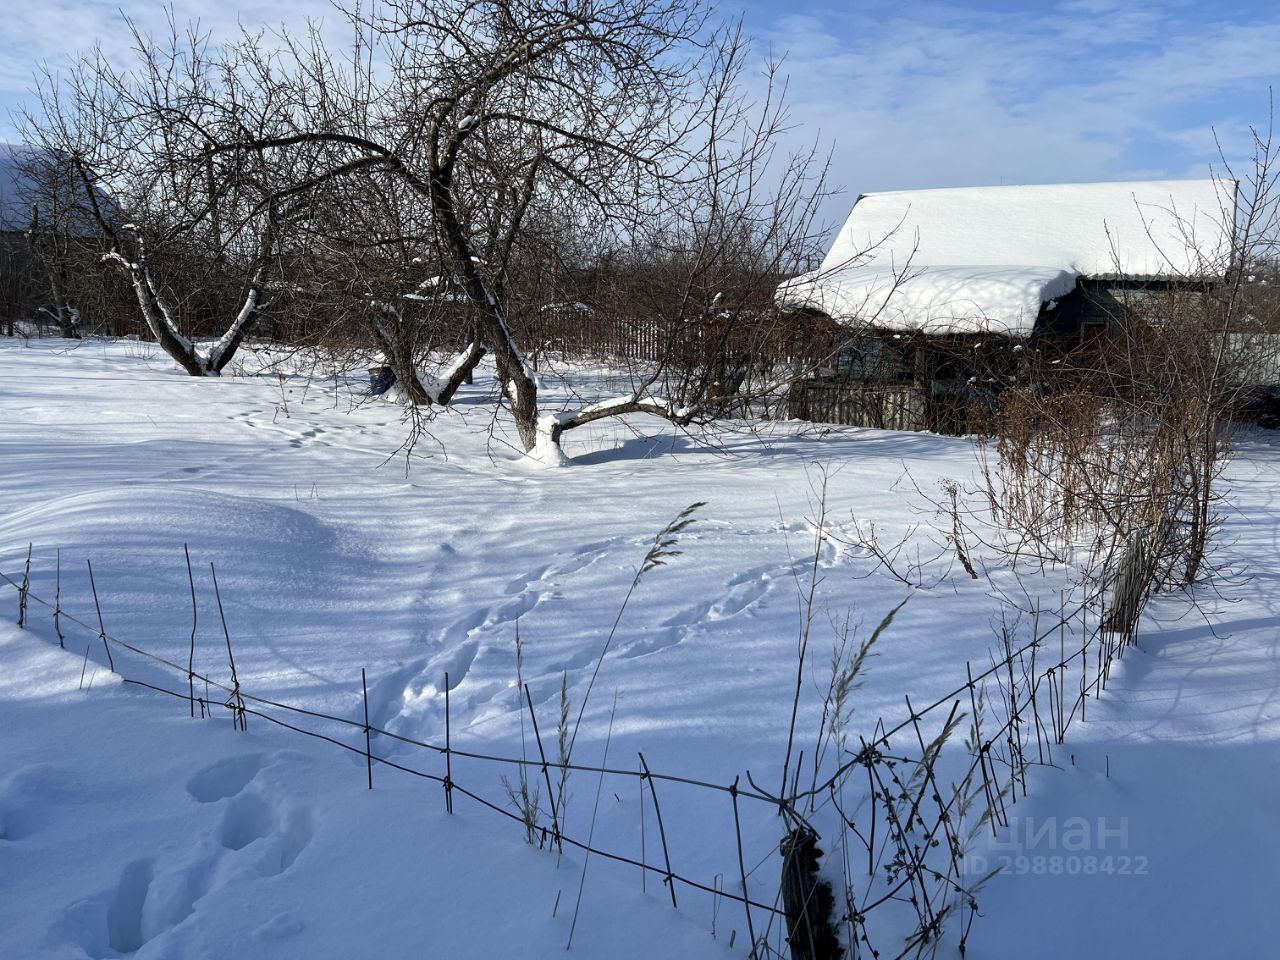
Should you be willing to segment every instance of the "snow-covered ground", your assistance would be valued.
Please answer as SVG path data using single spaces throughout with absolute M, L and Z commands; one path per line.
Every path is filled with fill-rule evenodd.
M 1086 957 L 1273 957 L 1280 948 L 1277 866 L 1280 862 L 1280 602 L 1280 463 L 1274 441 L 1265 436 L 1244 442 L 1228 473 L 1232 501 L 1220 539 L 1220 556 L 1235 568 L 1213 589 L 1199 590 L 1200 610 L 1172 601 L 1154 603 L 1136 649 L 1127 652 L 1102 700 L 1091 706 L 1088 722 L 1071 727 L 1064 769 L 1038 771 L 1032 796 L 1016 807 L 1016 822 L 980 866 L 1010 868 L 989 886 L 982 905 L 990 920 L 976 924 L 972 955 L 983 957 L 1039 956 Z
M 855 719 L 868 730 L 964 683 L 965 661 L 986 662 L 999 603 L 991 584 L 962 577 L 916 592 L 887 575 L 849 539 L 871 521 L 886 544 L 932 518 L 919 492 L 973 472 L 973 450 L 965 439 L 783 424 L 696 441 L 644 420 L 600 422 L 566 436 L 567 469 L 542 468 L 515 453 L 484 375 L 405 460 L 399 407 L 362 398 L 358 381 L 266 375 L 191 380 L 143 343 L 0 342 L 0 571 L 16 577 L 32 543 L 31 593 L 52 600 L 59 556 L 63 608 L 83 623 L 97 624 L 85 560 L 91 560 L 105 628 L 111 635 L 184 665 L 193 628 L 184 543 L 196 568 L 196 672 L 230 680 L 208 564 L 215 564 L 241 686 L 252 694 L 360 721 L 362 668 L 368 675 L 371 724 L 416 740 L 444 742 L 446 672 L 453 748 L 509 756 L 533 749 L 517 678 L 516 641 L 545 744 L 552 749 L 563 682 L 575 717 L 606 638 L 653 535 L 689 504 L 705 500 L 669 562 L 645 575 L 627 607 L 587 704 L 575 762 L 636 770 L 640 751 L 652 770 L 727 785 L 740 775 L 775 790 L 787 745 L 802 597 L 813 565 L 818 492 L 825 476 L 828 535 L 817 547 L 816 647 L 823 652 L 846 613 L 866 631 L 911 593 L 857 692 Z M 215 721 L 191 721 L 187 703 L 117 682 L 95 632 L 64 620 L 68 651 L 60 652 L 48 610 L 32 603 L 29 630 L 0 629 L 0 956 L 274 957 L 559 955 L 567 944 L 583 956 L 745 956 L 747 939 L 742 905 L 679 885 L 675 912 L 659 876 L 569 849 L 560 857 L 526 844 L 520 826 L 457 794 L 449 817 L 440 785 L 378 766 L 369 792 L 363 757 L 250 717 L 247 733 L 234 732 L 221 707 Z M 1255 579 L 1226 589 L 1213 632 L 1201 618 L 1149 626 L 1101 704 L 1069 735 L 1076 766 L 1037 770 L 1016 818 L 1102 818 L 1146 869 L 1039 875 L 1030 859 L 987 884 L 969 956 L 1125 956 L 1256 955 L 1274 932 L 1266 906 L 1277 841 L 1267 813 L 1280 797 L 1274 576 L 1277 524 L 1272 499 L 1280 488 L 1271 447 L 1256 440 L 1232 467 L 1238 506 L 1226 536 Z M 658 784 L 673 871 L 716 889 L 741 890 L 730 797 L 718 791 Z M 628 778 L 570 777 L 566 831 L 650 864 L 662 856 L 651 804 Z M 777 885 L 779 821 L 764 803 L 741 804 L 749 894 L 771 903 Z M 825 683 L 822 653 L 806 677 L 797 743 L 811 751 Z M 507 806 L 499 768 L 454 757 L 459 785 Z M 383 736 L 373 739 L 376 754 L 441 777 L 441 757 Z M 185 691 L 186 676 L 116 649 L 123 676 Z M 363 734 L 317 720 L 305 724 L 362 751 Z M 996 866 L 1011 848 L 1009 836 L 974 853 Z M 18 612 L 13 589 L 0 587 L 0 608 L 10 624 Z M 606 384 L 606 371 L 581 371 L 577 382 Z

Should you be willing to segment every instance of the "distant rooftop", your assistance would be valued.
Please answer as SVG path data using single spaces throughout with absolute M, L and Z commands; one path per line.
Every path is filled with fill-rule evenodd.
M 32 170 L 42 155 L 29 146 L 0 143 L 0 232 L 26 231 L 30 225 L 33 200 L 41 199 L 42 191 L 46 196 L 41 201 L 43 207 L 51 188 L 32 175 Z M 70 177 L 68 165 L 59 165 L 60 175 L 56 178 L 60 183 L 59 190 L 65 192 L 65 202 L 80 205 L 83 195 Z M 88 210 L 80 209 L 70 221 L 78 225 L 76 232 L 81 235 L 92 235 L 97 229 Z M 99 193 L 99 202 L 106 211 L 111 208 L 110 200 Z M 55 155 L 51 153 L 43 155 L 50 160 L 55 159 Z
M 29 155 L 28 148 L 16 145 L 0 143 L 0 231 L 16 231 L 26 229 L 30 221 L 31 211 L 29 195 L 32 189 L 32 184 L 22 169 L 24 157 Z

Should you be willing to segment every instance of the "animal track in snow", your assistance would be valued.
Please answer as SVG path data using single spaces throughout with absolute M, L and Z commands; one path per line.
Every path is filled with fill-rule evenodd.
M 420 658 L 389 674 L 373 681 L 369 693 L 371 725 L 375 727 L 388 729 L 390 724 L 402 711 L 407 698 L 412 695 L 412 681 L 423 675 L 428 664 L 432 662 L 432 658 Z
M 624 659 L 631 659 L 647 655 L 680 643 L 685 637 L 686 633 L 684 629 L 672 627 L 661 631 L 655 634 L 633 642 L 629 644 L 619 651 L 618 656 Z
M 306 441 L 313 440 L 326 431 L 320 427 L 314 427 L 289 440 L 289 445 L 294 448 L 300 448 L 304 445 Z
M 295 808 L 285 815 L 281 826 L 269 835 L 256 864 L 257 871 L 264 877 L 275 876 L 282 873 L 290 867 L 310 841 L 314 831 L 311 811 L 306 808 Z
M 487 606 L 479 606 L 441 629 L 435 637 L 436 652 L 411 664 L 376 682 L 370 692 L 372 724 L 391 730 L 397 718 L 426 712 L 443 715 L 444 674 L 449 673 L 449 691 L 456 696 L 455 706 L 467 710 L 481 710 L 513 687 L 510 683 L 489 678 L 478 682 L 469 676 L 476 661 L 500 644 L 501 656 L 509 661 L 512 631 L 506 629 L 553 595 L 564 579 L 601 560 L 623 538 L 613 538 L 581 544 L 556 563 L 537 566 L 521 576 L 513 578 L 502 587 L 503 600 Z M 594 660 L 594 653 L 583 653 L 583 661 L 563 668 L 576 669 Z M 401 749 L 394 743 L 384 744 L 384 753 L 393 754 Z
M 16 768 L 0 782 L 0 841 L 18 841 L 39 832 L 49 821 L 57 816 L 63 800 L 74 795 L 81 789 L 79 780 L 72 769 L 56 764 L 42 762 Z
M 707 620 L 722 620 L 744 612 L 758 603 L 771 588 L 774 577 L 771 568 L 762 568 L 737 576 L 731 580 L 725 596 L 711 604 L 706 613 Z
M 479 640 L 469 639 L 447 652 L 442 657 L 432 661 L 431 669 L 441 676 L 440 686 L 442 690 L 445 686 L 444 677 L 448 678 L 447 688 L 451 691 L 455 690 L 465 679 L 470 668 L 475 659 L 479 646 Z
M 217 835 L 219 843 L 228 850 L 239 851 L 254 841 L 269 835 L 274 826 L 272 809 L 260 795 L 246 792 L 234 796 L 225 807 Z
M 302 922 L 288 913 L 280 913 L 258 927 L 252 933 L 253 938 L 260 941 L 274 941 L 293 936 L 301 932 L 304 927 Z
M 105 939 L 107 948 L 126 954 L 134 953 L 144 945 L 148 938 L 143 935 L 142 916 L 153 875 L 153 861 L 148 858 L 131 862 L 125 869 L 105 905 Z
M 505 594 L 510 595 L 520 593 L 535 582 L 541 581 L 552 569 L 550 565 L 544 565 L 529 574 L 512 580 L 506 585 Z
M 187 791 L 197 802 L 208 803 L 234 796 L 243 790 L 265 766 L 266 758 L 260 753 L 225 758 L 199 771 L 188 781 Z
M 536 568 L 528 574 L 511 580 L 506 586 L 505 591 L 507 595 L 520 593 L 535 584 L 576 573 L 600 559 L 617 540 L 600 541 L 581 545 L 574 550 L 569 559 L 560 564 L 544 565 Z
M 619 650 L 618 656 L 625 659 L 643 656 L 671 647 L 683 641 L 692 633 L 712 623 L 729 620 L 740 615 L 750 615 L 756 606 L 761 603 L 785 568 L 768 566 L 751 569 L 735 576 L 729 581 L 725 595 L 715 601 L 705 601 L 678 612 L 663 622 L 658 630 L 628 644 Z
M 95 896 L 76 902 L 67 908 L 64 921 L 88 955 L 95 958 L 131 956 L 157 936 L 180 923 L 190 915 L 203 890 L 189 883 L 178 887 L 156 881 L 155 858 L 148 857 L 129 862 L 113 886 Z M 185 880 L 196 879 L 190 875 L 184 875 Z
M 269 795 L 261 784 L 249 788 L 269 762 L 295 756 L 291 751 L 281 751 L 272 758 L 257 753 L 225 758 L 198 771 L 187 783 L 187 792 L 197 804 L 220 804 L 220 817 L 205 837 L 177 852 L 141 858 L 126 865 L 118 880 L 105 890 L 67 906 L 64 915 L 64 928 L 92 958 L 131 956 L 184 921 L 194 913 L 200 900 L 213 890 L 244 876 L 245 870 L 264 878 L 276 876 L 291 867 L 313 836 L 312 814 L 307 807 L 294 807 Z

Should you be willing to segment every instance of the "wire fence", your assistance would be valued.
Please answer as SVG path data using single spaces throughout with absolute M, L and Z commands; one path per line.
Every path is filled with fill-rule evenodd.
M 190 716 L 207 718 L 222 710 L 240 730 L 253 718 L 364 757 L 370 789 L 376 768 L 386 768 L 439 785 L 450 814 L 456 793 L 521 826 L 529 842 L 561 852 L 566 846 L 659 877 L 677 907 L 679 890 L 693 891 L 742 906 L 752 957 L 822 958 L 820 926 L 842 925 L 849 956 L 883 955 L 885 936 L 902 937 L 899 957 L 926 954 L 954 922 L 963 949 L 978 910 L 976 891 L 986 879 L 968 876 L 965 859 L 979 829 L 1009 827 L 1011 806 L 1027 791 L 1027 770 L 1035 764 L 1051 765 L 1074 720 L 1084 718 L 1088 700 L 1102 695 L 1116 659 L 1132 643 L 1149 582 L 1140 568 L 1148 553 L 1135 546 L 1115 572 L 1072 605 L 1033 613 L 1029 640 L 1018 642 L 1018 625 L 1005 625 L 989 665 L 977 672 L 966 662 L 966 682 L 920 709 L 905 696 L 906 718 L 892 725 L 878 720 L 871 734 L 841 745 L 834 766 L 811 757 L 812 779 L 802 786 L 803 750 L 779 795 L 763 789 L 747 774 L 749 786 L 651 770 L 641 752 L 638 769 L 580 763 L 547 754 L 528 686 L 523 687 L 538 756 L 511 756 L 468 749 L 454 744 L 448 676 L 444 675 L 445 742 L 410 737 L 370 723 L 363 675 L 364 718 L 360 721 L 254 694 L 239 684 L 231 640 L 223 618 L 230 683 L 194 669 L 195 625 L 185 666 L 106 631 L 89 563 L 96 624 L 67 612 L 63 605 L 60 554 L 53 601 L 31 591 L 31 548 L 20 579 L 0 570 L 0 579 L 18 594 L 18 626 L 28 628 L 35 605 L 49 612 L 54 634 L 65 649 L 69 628 L 98 642 L 106 665 L 128 684 L 188 703 Z M 640 857 L 567 831 L 551 779 L 572 772 L 635 780 L 642 800 Z M 678 786 L 728 797 L 733 819 L 726 849 L 737 862 L 709 883 L 673 869 L 670 818 L 663 819 L 658 787 Z M 518 770 L 543 781 L 549 810 L 521 808 L 510 794 L 504 804 L 458 782 L 455 760 Z M 742 827 L 742 801 L 781 817 L 787 832 L 782 844 L 769 840 L 770 856 L 780 856 L 781 883 L 751 880 L 770 896 L 752 896 L 749 881 L 766 861 L 747 854 Z M 151 664 L 186 682 L 186 689 L 126 674 L 112 652 Z M 435 758 L 436 770 L 374 749 L 375 736 Z M 649 857 L 643 841 L 645 792 L 658 828 L 661 859 Z M 826 879 L 817 876 L 815 822 L 828 825 Z M 740 893 L 719 882 L 724 875 L 735 876 Z M 362 746 L 339 738 L 342 730 L 355 736 Z M 810 873 L 800 868 L 807 855 L 813 861 Z M 963 728 L 963 751 L 953 745 Z
M 446 738 L 444 744 L 416 738 L 368 723 L 367 689 L 363 692 L 366 712 L 364 722 L 250 693 L 236 677 L 230 636 L 226 640 L 232 678 L 230 683 L 155 653 L 105 630 L 95 584 L 92 588 L 97 624 L 68 612 L 63 606 L 60 560 L 55 595 L 52 601 L 30 590 L 31 550 L 20 579 L 0 571 L 0 581 L 17 592 L 19 627 L 30 628 L 33 606 L 48 610 L 59 645 L 66 649 L 68 630 L 73 628 L 100 645 L 102 662 L 125 683 L 188 703 L 191 717 L 209 718 L 224 710 L 237 729 L 246 729 L 249 718 L 259 719 L 298 734 L 320 740 L 365 759 L 371 789 L 374 768 L 387 768 L 440 785 L 447 811 L 452 812 L 454 794 L 465 796 L 484 808 L 522 825 L 541 847 L 562 850 L 567 847 L 635 868 L 662 880 L 674 906 L 678 906 L 678 888 L 688 888 L 769 916 L 782 915 L 781 906 L 748 896 L 741 829 L 736 827 L 740 799 L 777 808 L 779 799 L 734 783 L 722 784 L 690 776 L 651 770 L 641 753 L 639 770 L 574 762 L 546 756 L 541 734 L 536 736 L 539 759 L 482 752 L 459 747 L 452 742 L 448 674 L 444 674 Z M 552 774 L 573 772 L 631 779 L 649 794 L 660 840 L 661 862 L 609 849 L 567 832 L 555 809 Z M 735 828 L 733 837 L 743 894 L 675 871 L 657 789 L 665 783 L 726 795 L 734 810 Z M 530 824 L 524 812 L 498 802 L 458 782 L 453 768 L 456 759 L 528 770 L 544 780 L 551 809 L 549 822 Z M 375 736 L 433 755 L 445 768 L 438 773 L 379 753 L 372 747 Z M 118 655 L 124 653 L 185 679 L 186 690 L 127 674 Z M 317 720 L 363 737 L 363 748 L 306 724 Z M 536 726 L 533 703 L 526 684 L 524 691 L 527 705 Z M 194 630 L 190 649 L 194 660 Z
M 1036 765 L 1052 766 L 1072 724 L 1085 718 L 1088 700 L 1099 698 L 1108 685 L 1114 663 L 1136 639 L 1139 616 L 1152 588 L 1151 550 L 1145 538 L 1136 536 L 1115 568 L 1097 582 L 1083 585 L 1083 596 L 1070 604 L 1064 595 L 1056 610 L 1030 610 L 1030 639 L 1018 643 L 1019 623 L 1003 622 L 997 632 L 998 648 L 987 667 L 976 674 L 966 662 L 966 683 L 919 709 L 905 696 L 906 718 L 889 727 L 882 720 L 830 774 L 820 778 L 816 769 L 810 790 L 792 789 L 784 799 L 789 809 L 813 818 L 829 805 L 838 812 L 836 841 L 844 866 L 846 943 L 864 945 L 870 956 L 881 957 L 885 929 L 900 931 L 904 945 L 896 957 L 931 955 L 951 924 L 962 956 L 979 909 L 977 895 L 991 875 L 974 874 L 967 863 L 978 832 L 988 827 L 994 839 L 1009 826 L 1012 806 L 1028 793 L 1027 770 Z M 866 870 L 852 869 L 854 854 L 866 857 Z M 962 751 L 950 746 L 963 729 Z M 927 719 L 945 717 L 929 730 Z

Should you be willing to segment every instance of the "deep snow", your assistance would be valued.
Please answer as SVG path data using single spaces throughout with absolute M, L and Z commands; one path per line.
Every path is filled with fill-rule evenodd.
M 777 299 L 786 305 L 819 309 L 841 322 L 871 323 L 891 329 L 944 333 L 990 332 L 1021 336 L 1030 334 L 1043 304 L 1070 292 L 1079 275 L 1106 275 L 1191 277 L 1224 273 L 1229 260 L 1237 187 L 1233 180 L 1182 180 L 978 187 L 883 192 L 860 196 L 818 269 L 781 284 Z
M 0 570 L 13 576 L 33 542 L 32 592 L 53 597 L 55 550 L 61 552 L 63 604 L 79 619 L 96 622 L 84 561 L 91 558 L 108 632 L 184 663 L 192 617 L 182 546 L 190 544 L 199 595 L 196 670 L 226 677 L 226 659 L 207 566 L 215 562 L 241 683 L 250 692 L 356 720 L 362 667 L 369 673 L 372 724 L 432 743 L 443 739 L 443 676 L 449 672 L 453 746 L 518 755 L 521 733 L 514 639 L 518 619 L 527 681 L 548 741 L 564 677 L 575 714 L 603 639 L 653 534 L 693 500 L 708 501 L 671 562 L 646 576 L 628 607 L 589 704 L 575 759 L 598 764 L 616 695 L 609 763 L 634 768 L 641 750 L 652 769 L 726 784 L 747 771 L 772 784 L 780 773 L 795 665 L 799 591 L 814 543 L 815 489 L 825 466 L 830 534 L 819 550 L 821 624 L 848 612 L 870 626 L 910 591 L 838 538 L 871 520 L 886 543 L 931 517 L 903 472 L 922 490 L 974 469 L 967 440 L 777 424 L 761 435 L 726 433 L 711 447 L 670 431 L 650 437 L 605 420 L 567 436 L 568 470 L 547 470 L 516 455 L 491 411 L 483 376 L 407 461 L 397 452 L 407 430 L 393 404 L 360 401 L 358 382 L 269 376 L 190 380 L 143 344 L 0 343 Z M 68 626 L 69 652 L 58 651 L 47 611 L 33 606 L 31 630 L 0 632 L 0 859 L 0 936 L 10 956 L 549 956 L 563 951 L 584 858 L 570 850 L 561 859 L 524 844 L 519 826 L 459 797 L 449 818 L 439 786 L 379 768 L 368 792 L 362 758 L 251 718 L 248 733 L 187 718 L 187 704 L 114 682 L 92 632 Z M 1036 875 L 1032 862 L 988 884 L 969 956 L 1078 956 L 1188 955 L 1187 944 L 1216 944 L 1250 956 L 1275 933 L 1265 904 L 1277 842 L 1267 815 L 1277 798 L 1275 578 L 1250 562 L 1255 578 L 1219 610 L 1218 640 L 1200 619 L 1149 627 L 1105 699 L 1070 735 L 1076 766 L 1037 771 L 1018 818 L 1126 818 L 1126 855 L 1148 858 L 1144 874 Z M 746 955 L 741 906 L 682 889 L 674 912 L 658 879 L 592 857 L 573 949 L 585 956 L 687 956 Z M 986 585 L 960 578 L 916 595 L 900 615 L 857 695 L 859 723 L 902 716 L 904 693 L 921 703 L 963 683 L 965 659 L 985 660 L 997 603 Z M 732 813 L 722 793 L 660 786 L 675 872 L 736 890 Z M 1232 469 L 1240 509 L 1227 528 L 1236 558 L 1274 556 L 1276 475 L 1270 446 L 1255 441 Z M 634 781 L 606 779 L 594 839 L 607 848 L 640 857 L 642 812 Z M 743 806 L 751 895 L 769 898 L 776 883 L 778 822 L 766 808 Z M 569 832 L 586 837 L 598 782 L 576 773 L 570 783 Z M 454 769 L 458 783 L 504 803 L 497 770 L 475 761 Z M 440 759 L 376 737 L 377 753 L 439 774 Z M 117 653 L 125 675 L 185 688 L 185 679 Z M 807 680 L 801 743 L 811 741 L 820 668 Z M 1225 924 L 1212 927 L 1184 904 L 1194 898 Z M 650 808 L 643 856 L 659 856 Z M 995 865 L 1009 842 L 974 851 Z M 17 613 L 12 589 L 2 588 L 0 610 Z M 325 730 L 362 749 L 362 736 Z M 1186 612 L 1171 601 L 1152 615 Z

